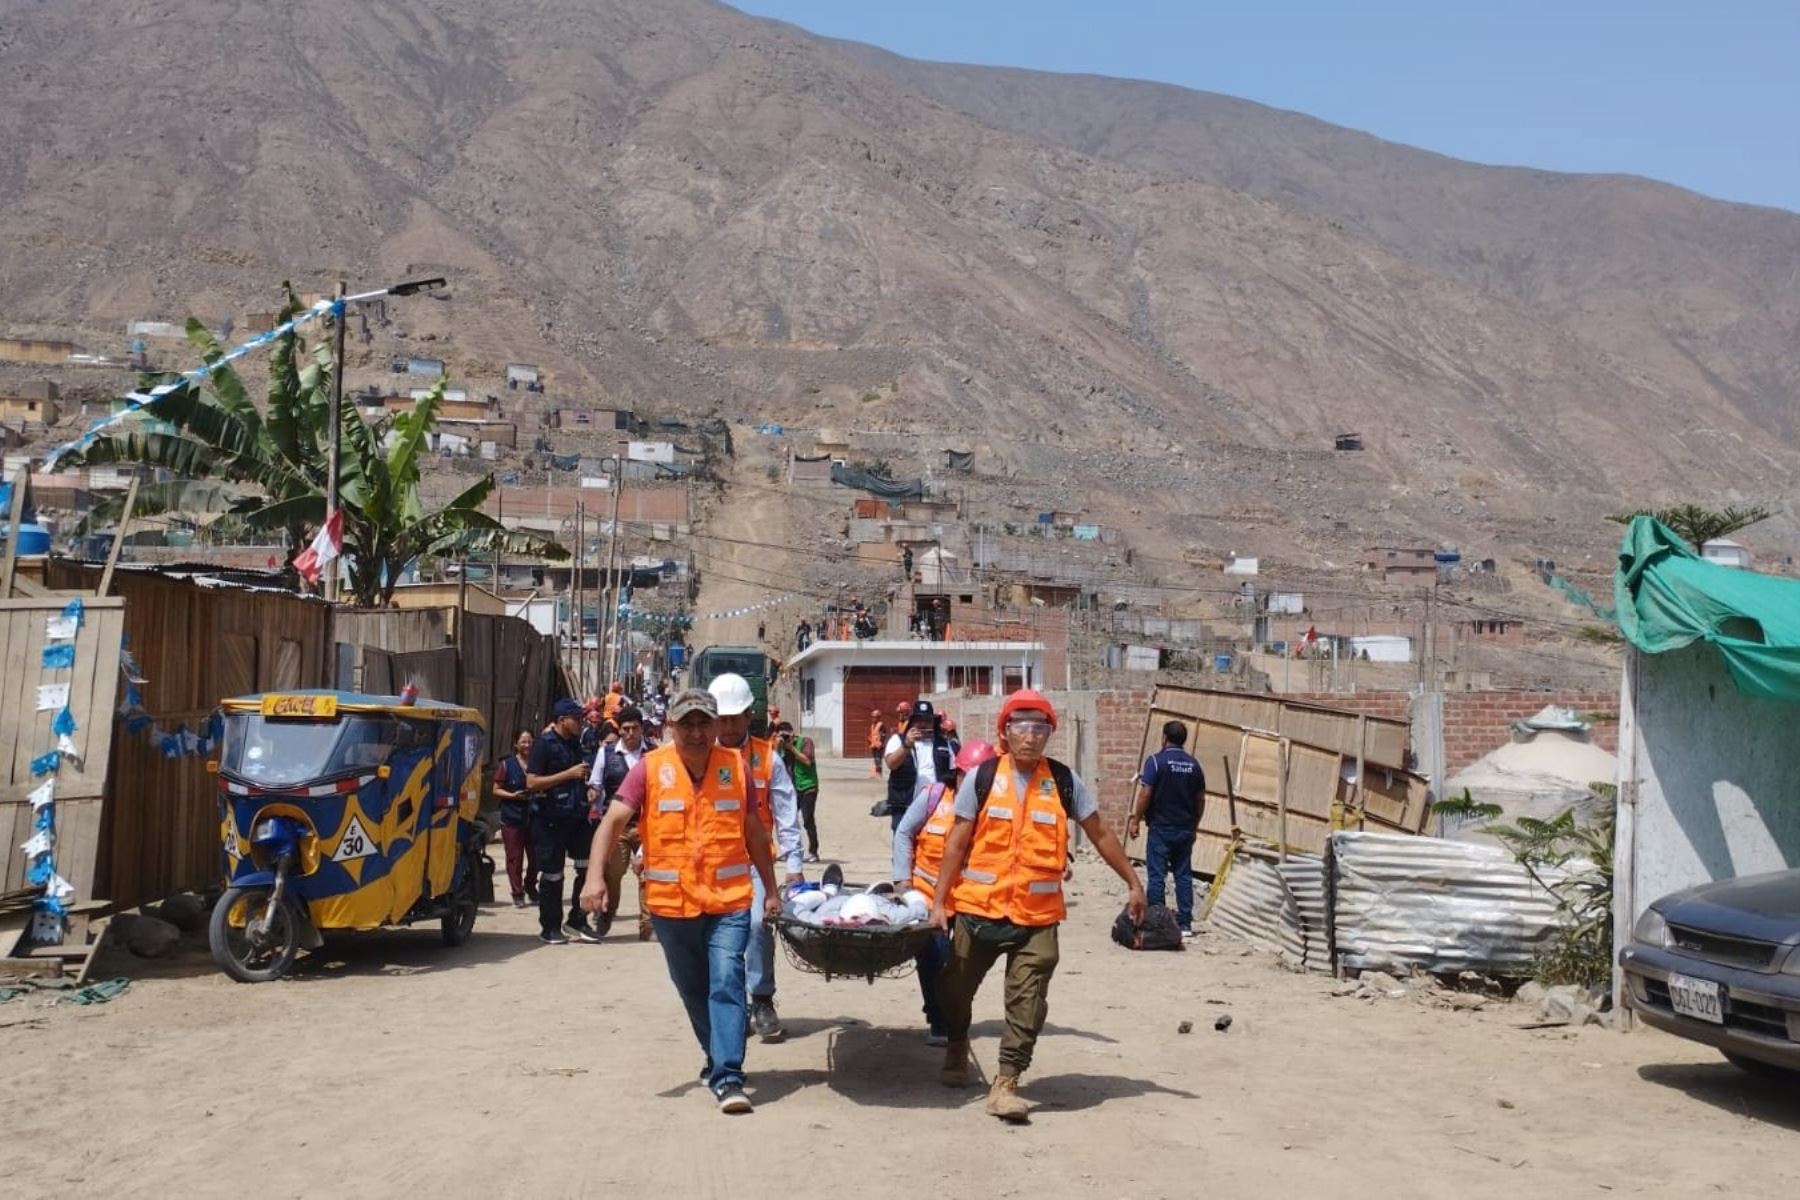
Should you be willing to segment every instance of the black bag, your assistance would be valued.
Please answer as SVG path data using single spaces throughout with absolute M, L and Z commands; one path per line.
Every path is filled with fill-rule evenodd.
M 1115 942 L 1131 950 L 1184 950 L 1184 945 L 1176 915 L 1166 907 L 1154 905 L 1147 908 L 1142 924 L 1134 925 L 1127 910 L 1122 910 L 1112 927 L 1112 937 Z

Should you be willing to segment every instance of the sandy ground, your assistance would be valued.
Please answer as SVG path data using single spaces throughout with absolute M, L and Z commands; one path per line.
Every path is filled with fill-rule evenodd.
M 237 986 L 215 971 L 197 938 L 175 960 L 151 965 L 111 951 L 100 971 L 135 978 L 126 996 L 93 1010 L 22 1000 L 0 1007 L 0 1098 L 8 1113 L 8 1196 L 340 1195 L 779 1197 L 826 1192 L 854 1196 L 1272 1195 L 1465 1197 L 1620 1193 L 1669 1197 L 1793 1195 L 1800 1182 L 1800 1098 L 1747 1079 L 1705 1050 L 1652 1031 L 1522 1032 L 1517 1008 L 1475 1014 L 1331 996 L 1331 980 L 1297 976 L 1215 934 L 1186 954 L 1131 955 L 1105 937 L 1121 892 L 1099 864 L 1081 864 L 1049 1024 L 1025 1092 L 1040 1107 L 1030 1127 L 1008 1128 L 981 1114 L 979 1089 L 953 1094 L 935 1081 L 938 1052 L 923 1045 L 915 981 L 825 982 L 781 965 L 779 998 L 789 1040 L 749 1051 L 755 1115 L 723 1118 L 693 1080 L 700 1059 L 653 944 L 638 944 L 628 919 L 604 946 L 539 947 L 530 913 L 492 907 L 465 948 L 442 949 L 435 930 L 382 931 L 332 944 L 282 984 Z M 883 872 L 886 823 L 866 816 L 876 785 L 832 763 L 820 807 L 825 848 L 856 880 Z M 977 1060 L 992 1069 L 1001 1013 L 997 975 L 977 1001 Z

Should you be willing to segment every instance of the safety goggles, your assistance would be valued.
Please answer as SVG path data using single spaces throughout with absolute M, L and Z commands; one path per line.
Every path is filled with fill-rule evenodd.
M 1016 719 L 1008 722 L 1007 728 L 1008 732 L 1026 736 L 1047 737 L 1052 731 L 1053 727 L 1048 721 L 1030 719 L 1020 720 Z

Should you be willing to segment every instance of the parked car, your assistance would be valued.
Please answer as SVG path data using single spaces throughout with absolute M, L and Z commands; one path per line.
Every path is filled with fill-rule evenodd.
M 1621 953 L 1628 1005 L 1653 1027 L 1717 1048 L 1734 1064 L 1752 1072 L 1800 1076 L 1800 870 L 1789 870 L 1700 885 L 1656 900 L 1637 921 L 1631 942 Z

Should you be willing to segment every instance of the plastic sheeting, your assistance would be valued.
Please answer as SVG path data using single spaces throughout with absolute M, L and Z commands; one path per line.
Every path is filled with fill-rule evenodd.
M 1645 654 L 1661 654 L 1704 639 L 1722 656 L 1740 692 L 1760 698 L 1800 703 L 1800 582 L 1705 562 L 1674 532 L 1646 515 L 1634 518 L 1623 539 L 1615 579 L 1617 618 L 1623 635 Z
M 974 464 L 974 452 L 945 449 L 944 454 L 946 468 L 959 471 L 967 471 L 972 469 Z
M 885 478 L 870 472 L 835 463 L 831 470 L 831 482 L 858 489 L 889 500 L 923 500 L 925 495 L 923 480 L 899 481 Z
M 1343 968 L 1404 973 L 1414 966 L 1432 974 L 1452 974 L 1468 970 L 1496 977 L 1529 977 L 1540 949 L 1563 922 L 1555 896 L 1536 882 L 1508 853 L 1490 846 L 1390 834 L 1340 832 L 1331 836 L 1326 862 L 1337 963 Z M 1558 883 L 1563 876 L 1545 873 L 1547 882 Z

